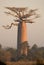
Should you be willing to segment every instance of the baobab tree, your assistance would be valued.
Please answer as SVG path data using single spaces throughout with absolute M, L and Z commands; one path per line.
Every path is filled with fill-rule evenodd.
M 39 17 L 37 13 L 36 14 L 37 9 L 32 10 L 31 8 L 29 11 L 27 7 L 16 8 L 18 7 L 4 7 L 7 9 L 11 10 L 11 12 L 4 12 L 7 14 L 11 15 L 17 19 L 14 19 L 15 22 L 13 23 L 11 23 L 11 25 L 4 26 L 4 25 L 2 26 L 6 29 L 10 29 L 12 26 L 12 25 L 16 26 L 14 25 L 18 26 L 18 33 L 17 42 L 17 46 L 18 56 L 22 55 L 26 55 L 26 57 L 28 53 L 28 49 L 29 45 L 28 47 L 27 34 L 26 27 L 26 23 L 32 23 L 30 24 L 34 23 L 33 19 L 35 19 Z M 14 15 L 13 13 L 14 11 Z M 15 23 L 16 22 L 18 23 Z

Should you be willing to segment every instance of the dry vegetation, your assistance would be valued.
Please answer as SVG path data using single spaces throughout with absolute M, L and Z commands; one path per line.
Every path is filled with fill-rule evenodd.
M 20 61 L 16 62 L 6 62 L 7 65 L 44 65 L 44 62 L 41 62 L 37 61 L 39 62 L 33 61 L 26 61 L 28 62 L 23 61 Z
M 38 48 L 38 46 L 34 45 L 29 51 L 29 55 L 28 55 L 26 59 L 25 56 L 20 56 L 22 57 L 18 60 L 15 60 L 16 54 L 16 49 L 10 48 L 4 49 L 6 48 L 3 49 L 0 44 L 0 61 L 7 63 L 5 64 L 8 65 L 44 65 L 44 47 Z M 33 51 L 34 51 L 34 52 L 33 53 Z M 34 61 L 35 60 L 37 61 Z
M 32 61 L 28 62 L 22 62 L 18 61 L 20 62 L 6 62 L 7 65 L 35 65 L 37 63 L 35 62 L 30 62 Z

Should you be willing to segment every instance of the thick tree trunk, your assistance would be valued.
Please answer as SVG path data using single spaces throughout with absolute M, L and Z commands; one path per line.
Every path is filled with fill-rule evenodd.
M 27 52 L 28 48 L 27 37 L 27 32 L 26 25 L 25 21 L 23 21 L 19 23 L 18 26 L 18 35 L 17 40 L 17 44 L 18 56 L 25 55 L 27 55 L 28 50 Z
M 21 24 L 21 43 L 23 43 L 23 42 L 27 41 L 27 32 L 26 23 L 23 21 Z

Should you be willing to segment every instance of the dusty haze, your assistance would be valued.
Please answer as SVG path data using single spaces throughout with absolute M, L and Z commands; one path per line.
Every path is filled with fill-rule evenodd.
M 27 26 L 27 32 L 28 42 L 31 47 L 33 44 L 37 44 L 39 46 L 44 46 L 44 0 L 0 0 L 0 44 L 4 45 L 2 46 L 4 47 L 8 47 L 6 46 L 11 47 L 12 47 L 16 48 L 17 46 L 17 28 L 19 27 L 14 26 L 9 30 L 5 30 L 2 26 L 2 25 L 6 25 L 12 23 L 10 22 L 14 22 L 13 19 L 15 19 L 11 16 L 8 16 L 3 12 L 10 11 L 4 8 L 5 7 L 9 6 L 8 7 L 12 6 L 19 7 L 28 7 L 30 9 L 36 9 L 37 7 L 38 11 L 39 15 L 40 13 L 40 18 L 35 20 L 34 19 L 35 23 L 32 24 L 28 23 Z

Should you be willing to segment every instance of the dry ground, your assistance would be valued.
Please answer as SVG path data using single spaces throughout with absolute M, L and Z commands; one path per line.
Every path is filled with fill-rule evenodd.
M 26 62 L 21 61 L 23 62 L 20 61 L 18 62 L 6 62 L 7 65 L 36 65 L 36 62 L 30 62 L 32 61 L 28 62 L 30 61 Z
M 20 61 L 16 62 L 6 62 L 6 65 L 38 65 L 40 64 L 36 64 L 38 63 L 35 61 L 26 61 L 28 62 L 24 61 Z M 39 65 L 43 65 L 44 65 L 44 61 L 42 64 Z

